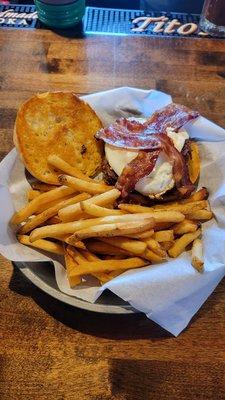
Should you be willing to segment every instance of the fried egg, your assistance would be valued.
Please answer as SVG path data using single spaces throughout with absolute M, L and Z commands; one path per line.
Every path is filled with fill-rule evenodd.
M 135 186 L 135 190 L 140 193 L 151 198 L 159 198 L 166 192 L 174 187 L 174 181 L 173 176 L 172 165 L 169 161 L 168 157 L 162 152 L 159 156 L 156 163 L 154 168 L 150 174 L 146 176 L 139 180 Z M 119 148 L 109 144 L 105 144 L 105 155 L 108 162 L 110 166 L 115 172 L 119 176 L 120 176 L 125 166 L 133 160 L 138 155 L 138 150 L 131 150 Z M 170 126 L 167 130 L 167 134 L 173 142 L 177 150 L 181 152 L 183 148 L 185 142 L 189 137 L 188 133 L 183 129 L 177 133 Z M 145 122 L 145 119 L 135 119 L 140 122 Z M 136 118 L 131 118 L 132 121 Z

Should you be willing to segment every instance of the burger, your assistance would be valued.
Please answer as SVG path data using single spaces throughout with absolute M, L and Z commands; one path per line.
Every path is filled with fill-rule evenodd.
M 197 143 L 190 139 L 185 127 L 188 122 L 198 117 L 198 113 L 178 104 L 172 103 L 156 112 L 149 118 L 120 118 L 108 127 L 100 129 L 94 137 L 104 142 L 105 155 L 102 168 L 105 181 L 110 184 L 114 184 L 121 192 L 121 200 L 138 202 L 142 203 L 160 201 L 167 201 L 171 199 L 189 197 L 195 188 L 195 184 L 199 176 L 200 164 Z

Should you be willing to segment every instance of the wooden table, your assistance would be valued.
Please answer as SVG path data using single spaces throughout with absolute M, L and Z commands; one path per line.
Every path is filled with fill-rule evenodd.
M 140 314 L 124 316 L 100 315 L 65 306 L 37 289 L 8 261 L 0 257 L 0 400 L 79 400 L 200 399 L 225 399 L 224 367 L 225 363 L 224 347 L 225 341 L 225 281 L 222 282 L 193 319 L 190 326 L 176 339 Z M 4 157 L 13 147 L 12 138 L 13 126 L 17 109 L 22 102 L 37 91 L 60 90 L 70 90 L 80 94 L 88 93 L 126 85 L 143 88 L 154 88 L 170 93 L 175 101 L 197 109 L 208 118 L 225 127 L 224 99 L 225 95 L 225 41 L 209 39 L 178 39 L 130 37 L 95 36 L 77 39 L 64 37 L 47 30 L 27 31 L 0 30 L 0 157 Z

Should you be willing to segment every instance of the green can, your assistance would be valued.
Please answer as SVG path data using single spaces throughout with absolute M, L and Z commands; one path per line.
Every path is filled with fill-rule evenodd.
M 59 28 L 63 29 L 72 27 L 79 23 L 82 19 L 84 15 L 85 11 L 85 0 L 34 0 L 39 20 L 49 27 Z

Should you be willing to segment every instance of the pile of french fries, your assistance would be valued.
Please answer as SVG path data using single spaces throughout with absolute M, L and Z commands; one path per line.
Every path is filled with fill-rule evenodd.
M 207 189 L 203 188 L 193 194 L 188 199 L 147 207 L 131 204 L 121 204 L 115 209 L 114 204 L 120 195 L 120 191 L 113 187 L 107 185 L 102 181 L 93 180 L 55 155 L 51 155 L 48 160 L 49 164 L 59 171 L 59 187 L 42 183 L 34 183 L 27 194 L 28 204 L 12 216 L 11 223 L 19 226 L 18 233 L 18 239 L 20 243 L 42 250 L 64 256 L 68 280 L 71 287 L 78 286 L 89 273 L 96 278 L 102 284 L 117 276 L 126 270 L 166 261 L 169 257 L 175 258 L 191 246 L 191 262 L 194 268 L 201 273 L 204 269 L 203 250 L 201 238 L 201 223 L 210 220 L 213 216 L 207 199 L 208 195 Z

